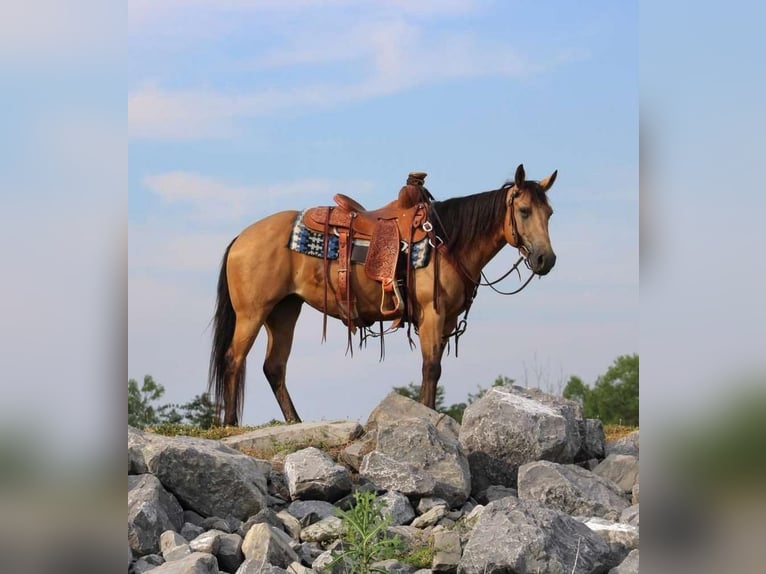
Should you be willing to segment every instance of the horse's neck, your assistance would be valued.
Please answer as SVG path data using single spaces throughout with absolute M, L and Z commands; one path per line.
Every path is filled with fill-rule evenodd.
M 468 273 L 472 279 L 478 280 L 482 270 L 500 251 L 507 243 L 502 229 L 488 232 L 485 240 L 477 242 L 471 249 L 467 249 L 459 255 L 459 262 Z

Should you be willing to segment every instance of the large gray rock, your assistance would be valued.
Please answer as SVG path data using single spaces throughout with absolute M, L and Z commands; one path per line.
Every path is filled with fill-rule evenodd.
M 316 542 L 323 543 L 337 539 L 341 536 L 343 527 L 342 521 L 339 517 L 329 516 L 317 522 L 302 529 L 300 536 L 301 541 L 306 542 Z
M 459 434 L 460 426 L 453 418 L 446 414 L 437 412 L 416 401 L 392 391 L 382 402 L 378 404 L 369 416 L 365 426 L 366 431 L 373 434 L 382 426 L 392 423 L 405 418 L 419 418 L 427 420 L 432 423 L 437 430 L 450 436 L 456 440 Z
M 595 517 L 584 519 L 583 523 L 604 540 L 609 545 L 612 559 L 613 562 L 617 564 L 623 561 L 632 550 L 639 548 L 640 538 L 638 528 L 629 524 L 621 523 Z
M 630 455 L 639 458 L 639 430 L 637 430 L 619 439 L 608 441 L 606 445 L 606 455 L 615 454 Z
M 327 448 L 345 445 L 358 437 L 362 432 L 362 426 L 356 421 L 320 421 L 267 427 L 241 434 L 221 439 L 222 443 L 228 446 L 239 450 L 244 449 L 268 452 L 280 445 L 296 445 L 300 447 L 312 444 L 323 444 Z
M 374 450 L 376 442 L 376 431 L 366 433 L 357 440 L 349 444 L 340 452 L 339 457 L 342 462 L 350 467 L 358 473 L 365 455 Z
M 266 466 L 252 458 L 222 444 L 218 441 L 187 437 L 165 437 L 146 434 L 142 452 L 148 471 L 155 475 L 170 492 L 185 506 L 204 516 L 232 516 L 241 520 L 253 515 L 266 506 L 267 476 L 264 472 Z
M 593 469 L 593 473 L 608 479 L 619 485 L 625 494 L 630 494 L 638 480 L 639 474 L 639 459 L 633 455 L 610 454 L 597 466 Z
M 581 437 L 581 447 L 575 457 L 575 461 L 581 462 L 593 459 L 603 459 L 605 455 L 605 445 L 606 447 L 605 435 L 602 421 L 598 419 L 586 419 L 577 421 Z
M 460 431 L 460 442 L 469 459 L 473 493 L 481 492 L 491 485 L 516 487 L 518 467 L 526 463 L 539 460 L 572 463 L 581 446 L 581 439 L 578 421 L 582 419 L 581 408 L 578 403 L 544 393 L 538 390 L 513 386 L 492 388 L 480 399 L 466 409 Z
M 235 572 L 245 559 L 241 549 L 242 548 L 243 538 L 237 534 L 233 533 L 229 534 L 223 533 L 219 535 L 219 541 L 218 550 L 215 554 L 218 561 L 219 567 L 222 571 L 231 573 Z
M 636 527 L 640 526 L 639 508 L 639 504 L 635 504 L 625 509 L 621 514 L 619 522 L 629 524 Z
M 407 497 L 401 493 L 394 491 L 388 491 L 377 499 L 382 502 L 381 512 L 383 516 L 391 516 L 391 524 L 395 526 L 408 524 L 415 517 L 415 513 Z
M 334 502 L 350 492 L 352 487 L 350 474 L 347 468 L 334 462 L 326 453 L 314 447 L 309 447 L 287 455 L 285 460 L 284 471 L 287 479 L 290 496 L 293 500 L 302 499 L 322 500 Z
M 523 465 L 519 470 L 518 481 L 518 494 L 521 499 L 537 501 L 571 515 L 582 516 L 594 516 L 615 520 L 619 518 L 620 514 L 629 504 L 618 486 L 612 482 L 575 465 L 565 465 L 544 461 L 539 461 Z
M 486 506 L 464 550 L 458 569 L 458 574 L 496 574 L 517 573 L 532 574 L 538 572 L 588 574 L 604 573 L 613 564 L 609 563 L 609 547 L 602 539 L 583 524 L 560 512 L 534 502 L 515 499 L 509 497 L 492 502 Z
M 171 562 L 167 562 L 150 570 L 154 574 L 218 574 L 219 572 L 216 558 L 210 554 L 196 552 Z
M 459 533 L 454 530 L 444 530 L 433 533 L 433 540 L 434 556 L 432 561 L 431 570 L 434 572 L 439 572 L 451 574 L 456 571 L 461 558 L 461 545 Z
M 148 471 L 143 454 L 143 450 L 148 441 L 144 432 L 131 426 L 128 426 L 128 474 L 146 474 Z
M 453 507 L 462 505 L 470 495 L 471 477 L 468 461 L 458 441 L 448 432 L 440 432 L 429 420 L 422 418 L 406 418 L 394 422 L 378 423 L 377 449 L 365 457 L 359 474 L 380 488 L 397 491 L 407 495 L 433 495 L 443 498 Z
M 128 476 L 128 540 L 131 549 L 136 556 L 159 553 L 160 549 L 159 543 L 161 534 L 167 530 L 180 530 L 183 524 L 183 511 L 177 500 L 170 493 L 165 490 L 160 482 L 155 476 L 148 474 Z
M 294 501 L 287 507 L 286 511 L 293 516 L 300 522 L 301 526 L 307 526 L 329 516 L 336 516 L 336 507 L 330 503 L 325 501 L 310 501 Z
M 242 544 L 241 549 L 245 559 L 262 561 L 266 564 L 270 564 L 282 568 L 287 568 L 292 562 L 300 560 L 291 546 L 291 538 L 285 533 L 265 523 L 257 523 L 249 530 Z
M 608 574 L 639 574 L 639 550 L 637 549 L 631 551 L 625 559 L 617 566 L 611 569 Z

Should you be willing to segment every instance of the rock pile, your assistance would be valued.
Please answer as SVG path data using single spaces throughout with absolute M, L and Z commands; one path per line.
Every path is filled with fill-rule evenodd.
M 638 571 L 639 524 L 638 499 L 638 433 L 615 444 L 606 444 L 600 421 L 584 419 L 578 403 L 516 386 L 494 388 L 466 409 L 462 424 L 393 392 L 378 405 L 363 428 L 356 423 L 310 423 L 265 429 L 219 441 L 182 437 L 164 437 L 128 428 L 128 515 L 129 569 L 130 573 L 175 574 L 341 574 L 343 564 L 331 565 L 332 553 L 343 530 L 336 510 L 349 508 L 356 490 L 377 491 L 391 520 L 390 532 L 406 543 L 409 555 L 376 564 L 377 569 L 402 574 L 472 574 L 558 572 L 630 574 Z M 295 445 L 294 453 L 261 461 L 239 451 L 276 443 Z M 337 462 L 325 450 L 334 448 Z

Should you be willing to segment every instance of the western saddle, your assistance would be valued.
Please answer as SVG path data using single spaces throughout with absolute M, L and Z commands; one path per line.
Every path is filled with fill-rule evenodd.
M 411 172 L 395 200 L 379 209 L 368 211 L 357 201 L 346 195 L 338 193 L 333 198 L 337 205 L 309 208 L 304 214 L 304 225 L 311 230 L 324 234 L 323 254 L 325 267 L 325 333 L 328 289 L 328 242 L 330 233 L 338 235 L 338 286 L 336 294 L 343 320 L 349 328 L 349 338 L 358 326 L 368 327 L 373 323 L 359 317 L 355 295 L 349 272 L 352 262 L 363 263 L 367 277 L 381 283 L 381 296 L 380 311 L 383 318 L 395 320 L 392 328 L 399 327 L 405 316 L 405 302 L 399 287 L 399 282 L 403 277 L 405 284 L 405 297 L 408 293 L 412 271 L 411 260 L 411 245 L 428 237 L 433 241 L 433 229 L 429 219 L 429 203 L 434 199 L 424 186 L 425 172 Z M 407 297 L 407 313 L 411 312 L 411 297 Z

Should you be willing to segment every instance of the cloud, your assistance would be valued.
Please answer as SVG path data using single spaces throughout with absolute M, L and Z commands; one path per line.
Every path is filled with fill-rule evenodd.
M 281 112 L 300 113 L 333 108 L 355 102 L 400 93 L 417 87 L 437 84 L 459 79 L 485 77 L 522 77 L 539 73 L 566 62 L 556 55 L 536 62 L 508 43 L 487 40 L 475 33 L 425 29 L 423 25 L 398 16 L 381 20 L 362 20 L 346 26 L 335 23 L 335 27 L 316 29 L 305 22 L 299 23 L 302 33 L 293 33 L 283 39 L 276 49 L 250 56 L 239 64 L 227 63 L 245 70 L 263 81 L 271 70 L 280 70 L 279 81 L 289 81 L 291 68 L 310 65 L 332 80 L 311 85 L 252 88 L 238 93 L 206 88 L 164 88 L 157 85 L 146 85 L 132 89 L 128 99 L 129 131 L 131 137 L 173 140 L 229 137 L 236 133 L 239 120 L 259 118 Z M 342 75 L 334 66 L 344 64 Z
M 143 182 L 147 188 L 169 206 L 185 207 L 197 220 L 238 222 L 244 217 L 263 216 L 286 197 L 325 202 L 340 189 L 353 189 L 362 195 L 372 189 L 371 183 L 363 181 L 311 178 L 272 184 L 244 185 L 229 184 L 218 179 L 192 172 L 175 171 L 147 176 Z

